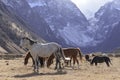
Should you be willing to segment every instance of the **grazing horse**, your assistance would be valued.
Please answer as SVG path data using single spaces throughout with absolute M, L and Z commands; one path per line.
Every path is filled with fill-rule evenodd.
M 78 69 L 79 67 L 79 62 L 77 58 L 78 53 L 81 61 L 82 61 L 82 54 L 79 48 L 63 48 L 64 54 L 66 57 L 70 57 L 70 59 L 73 59 L 73 67 L 74 69 L 75 61 L 76 61 L 78 65 Z M 47 63 L 47 67 L 48 67 L 53 63 L 54 55 L 51 55 L 48 60 Z M 71 65 L 71 62 L 70 63 Z
M 30 53 L 30 52 L 29 50 L 26 54 L 26 55 L 24 59 L 24 65 L 27 65 L 28 63 L 28 59 L 31 58 L 32 58 L 33 65 L 35 65 L 35 62 L 32 57 Z M 44 67 L 44 65 L 45 59 L 41 57 L 39 57 L 40 67 Z M 37 62 L 37 64 L 38 64 L 38 63 Z
M 61 45 L 58 44 L 54 42 L 46 43 L 38 43 L 28 38 L 24 37 L 25 38 L 22 38 L 20 42 L 20 46 L 25 49 L 25 48 L 29 49 L 30 53 L 33 58 L 34 62 L 35 60 L 34 71 L 37 71 L 38 73 L 39 67 L 37 64 L 39 59 L 39 57 L 44 57 L 44 58 L 48 57 L 53 54 L 54 54 L 56 61 L 56 65 L 55 69 L 58 69 L 57 65 L 59 64 L 59 69 L 61 69 L 60 57 L 61 59 L 62 57 L 64 61 L 69 59 L 70 58 L 65 58 L 64 53 L 62 49 Z
M 110 58 L 106 56 L 96 56 L 92 59 L 91 64 L 92 66 L 94 62 L 97 67 L 97 63 L 101 63 L 105 62 L 108 67 L 110 66 L 109 63 L 112 64 Z
M 91 62 L 91 59 L 90 59 L 88 54 L 86 54 L 85 57 L 86 61 Z

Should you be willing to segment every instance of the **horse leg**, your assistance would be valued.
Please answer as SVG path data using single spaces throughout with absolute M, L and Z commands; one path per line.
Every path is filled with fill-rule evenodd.
M 105 61 L 106 65 L 109 67 L 110 66 L 108 61 Z
M 75 59 L 77 63 L 78 67 L 79 70 L 79 62 L 77 58 L 77 56 Z
M 44 65 L 45 61 L 44 59 L 46 58 L 40 57 L 39 56 L 40 67 L 42 67 L 43 68 L 45 64 Z
M 55 71 L 57 69 L 58 71 L 58 63 L 59 65 L 59 69 L 61 69 L 61 63 L 59 58 L 56 58 L 56 62 Z
M 59 63 L 59 69 L 61 69 L 61 66 L 60 57 L 58 61 Z
M 38 62 L 38 57 L 35 57 L 33 58 L 35 63 L 34 67 L 34 71 L 35 73 L 37 69 L 37 73 L 39 69 Z
M 59 55 L 58 56 L 55 52 L 56 63 L 55 68 L 55 70 L 58 69 L 58 62 L 60 65 L 59 60 L 60 60 Z M 59 65 L 59 67 L 60 67 L 60 66 Z
M 70 67 L 71 65 L 71 59 L 70 61 Z
M 65 65 L 63 66 L 68 66 L 70 63 L 70 61 L 64 61 L 64 63 Z
M 70 68 L 72 65 L 71 66 L 72 58 L 73 57 L 71 57 L 69 62 L 70 64 Z
M 37 65 L 36 68 L 38 73 L 39 71 L 39 57 L 36 58 Z
M 55 71 L 57 69 L 58 61 L 57 57 L 56 60 Z
M 94 61 L 92 60 L 90 63 L 90 65 L 93 65 Z
M 95 66 L 97 66 L 97 62 L 95 62 Z
M 33 71 L 35 72 L 37 64 L 36 60 L 34 60 L 34 63 L 36 64 L 33 65 L 34 67 Z
M 31 57 L 32 59 L 33 64 L 31 65 L 34 66 L 35 65 L 35 61 L 34 61 L 33 57 Z
M 75 58 L 73 58 L 73 68 L 74 70 L 75 62 Z

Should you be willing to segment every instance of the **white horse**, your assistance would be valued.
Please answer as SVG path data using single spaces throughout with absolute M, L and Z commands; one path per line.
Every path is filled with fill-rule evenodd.
M 69 60 L 71 60 L 69 58 L 65 58 L 62 48 L 60 45 L 54 42 L 48 43 L 38 43 L 26 37 L 22 38 L 20 42 L 20 46 L 25 49 L 25 48 L 29 49 L 30 53 L 32 56 L 35 62 L 34 68 L 34 72 L 36 68 L 38 73 L 39 68 L 37 64 L 39 55 L 41 57 L 48 57 L 53 54 L 55 55 L 56 61 L 56 65 L 55 69 L 58 69 L 57 65 L 59 64 L 59 69 L 61 69 L 60 58 L 62 57 L 64 61 Z

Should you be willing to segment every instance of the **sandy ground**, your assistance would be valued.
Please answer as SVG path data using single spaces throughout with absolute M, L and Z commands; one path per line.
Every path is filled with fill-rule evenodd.
M 75 69 L 73 69 L 70 67 L 65 67 L 62 72 L 58 72 L 55 70 L 54 69 L 54 65 L 52 65 L 49 69 L 45 67 L 46 68 L 41 68 L 39 69 L 39 73 L 34 73 L 33 71 L 33 67 L 30 65 L 32 65 L 31 60 L 29 60 L 29 64 L 26 66 L 24 66 L 23 62 L 24 58 L 18 58 L 9 60 L 1 59 L 0 62 L 0 80 L 120 80 L 120 58 L 117 58 L 113 57 L 115 58 L 111 57 L 113 65 L 111 67 L 107 67 L 105 63 L 100 64 L 96 67 L 97 66 L 89 66 L 91 65 L 87 62 L 84 62 L 80 64 L 80 69 L 77 69 L 77 64 Z

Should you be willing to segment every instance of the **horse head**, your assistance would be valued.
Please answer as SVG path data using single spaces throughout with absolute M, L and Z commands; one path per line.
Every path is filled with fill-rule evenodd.
M 24 49 L 30 49 L 33 44 L 38 42 L 32 40 L 27 37 L 23 37 L 20 42 L 20 47 Z
M 53 62 L 54 56 L 53 54 L 48 58 L 47 63 L 47 64 L 48 69 Z

